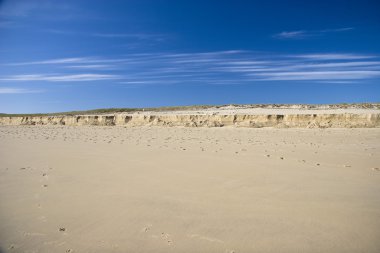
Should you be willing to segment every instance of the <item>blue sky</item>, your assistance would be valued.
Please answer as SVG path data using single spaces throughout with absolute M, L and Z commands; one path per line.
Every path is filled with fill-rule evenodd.
M 329 103 L 352 102 L 380 102 L 380 2 L 360 0 L 354 1 L 273 1 L 171 0 L 114 0 L 110 1 L 88 0 L 0 0 L 0 112 L 13 113 L 51 112 L 116 107 L 142 107 L 207 104 L 252 103 Z

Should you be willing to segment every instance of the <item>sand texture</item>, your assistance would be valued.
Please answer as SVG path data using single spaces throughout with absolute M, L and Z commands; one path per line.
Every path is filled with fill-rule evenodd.
M 380 128 L 331 129 L 214 128 L 91 126 L 62 126 L 36 125 L 32 126 L 0 126 L 0 252 L 152 252 L 279 253 L 309 252 L 380 253 Z

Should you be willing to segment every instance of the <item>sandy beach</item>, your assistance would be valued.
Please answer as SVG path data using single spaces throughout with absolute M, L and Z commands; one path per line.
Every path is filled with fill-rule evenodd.
M 0 126 L 0 252 L 221 252 L 225 253 L 258 252 L 380 252 L 380 129 L 325 129 L 221 128 L 145 127 L 63 126 Z
M 276 0 L 198 1 L 116 0 L 110 1 L 74 0 L 0 0 L 0 253 L 380 253 L 380 1 L 280 1 Z

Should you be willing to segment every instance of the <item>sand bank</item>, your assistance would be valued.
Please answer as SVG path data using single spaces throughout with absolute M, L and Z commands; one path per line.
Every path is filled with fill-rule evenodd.
M 150 111 L 143 111 L 131 113 L 120 113 L 93 115 L 65 115 L 41 116 L 0 117 L 0 125 L 55 125 L 78 126 L 94 125 L 101 126 L 172 126 L 195 127 L 223 127 L 225 126 L 258 128 L 265 127 L 288 128 L 367 128 L 380 127 L 380 110 L 372 109 L 298 109 L 242 108 L 220 108 L 218 109 L 212 109 L 184 111 L 164 111 L 160 112 Z

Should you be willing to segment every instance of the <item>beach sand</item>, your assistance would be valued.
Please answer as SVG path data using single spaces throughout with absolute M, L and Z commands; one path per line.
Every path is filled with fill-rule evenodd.
M 72 127 L 66 126 L 1 126 L 0 131 L 0 252 L 217 252 L 222 253 L 283 252 L 380 252 L 380 129 L 332 129 L 212 128 L 89 126 Z

